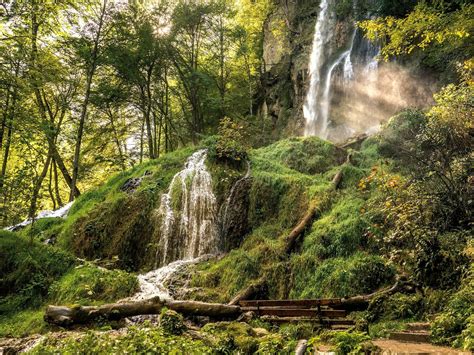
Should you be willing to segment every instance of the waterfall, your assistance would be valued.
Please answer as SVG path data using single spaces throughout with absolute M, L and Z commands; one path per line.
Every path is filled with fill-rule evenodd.
M 341 140 L 358 131 L 364 132 L 370 118 L 378 123 L 382 117 L 377 112 L 372 116 L 367 114 L 362 117 L 362 107 L 369 104 L 370 99 L 378 89 L 379 81 L 379 71 L 377 58 L 380 51 L 380 46 L 365 39 L 354 22 L 352 33 L 346 42 L 346 47 L 333 48 L 334 44 L 331 39 L 340 28 L 346 28 L 344 23 L 340 26 L 335 26 L 335 4 L 330 0 L 322 0 L 315 28 L 311 55 L 309 62 L 309 85 L 303 109 L 305 121 L 304 136 L 315 136 L 336 141 Z M 354 19 L 358 17 L 357 0 L 354 0 L 352 13 Z M 364 18 L 370 18 L 370 14 L 366 14 Z M 343 32 L 338 32 L 338 39 Z
M 189 157 L 184 168 L 174 176 L 166 193 L 162 195 L 160 208 L 157 213 L 161 218 L 160 238 L 155 261 L 156 266 L 165 265 L 175 260 L 184 259 L 188 260 L 206 254 L 213 254 L 218 252 L 218 237 L 216 219 L 217 202 L 212 189 L 212 178 L 206 166 L 207 150 L 203 149 L 196 152 Z
M 303 110 L 305 121 L 305 136 L 309 136 L 319 134 L 317 124 L 319 113 L 319 108 L 317 104 L 319 100 L 322 71 L 323 63 L 324 65 L 325 48 L 329 42 L 333 28 L 331 18 L 330 0 L 322 0 L 320 4 L 320 9 L 316 23 L 309 66 L 309 71 L 310 79 L 309 88 Z
M 326 76 L 324 92 L 320 102 L 321 110 L 321 126 L 320 137 L 327 139 L 328 135 L 328 129 L 330 121 L 329 115 L 330 111 L 330 103 L 331 99 L 330 95 L 331 91 L 332 76 L 335 68 L 339 66 L 343 60 L 345 60 L 344 69 L 344 78 L 353 76 L 352 67 L 351 57 L 355 36 L 357 31 L 355 26 L 352 36 L 349 49 L 343 52 L 330 66 Z

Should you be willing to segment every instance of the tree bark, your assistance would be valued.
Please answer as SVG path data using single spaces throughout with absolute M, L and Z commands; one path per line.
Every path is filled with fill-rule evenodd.
M 103 319 L 110 320 L 116 320 L 133 316 L 149 314 L 159 314 L 164 307 L 188 316 L 207 316 L 218 319 L 236 319 L 242 312 L 240 306 L 235 306 L 212 303 L 208 303 L 193 301 L 184 301 L 162 300 L 157 297 L 149 300 L 135 302 L 108 304 L 100 306 L 78 306 L 74 307 L 56 306 L 48 305 L 44 318 L 46 322 L 62 326 L 69 326 L 75 324 L 84 324 Z

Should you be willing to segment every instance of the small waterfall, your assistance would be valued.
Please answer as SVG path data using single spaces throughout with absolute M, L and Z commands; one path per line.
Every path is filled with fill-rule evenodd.
M 330 0 L 322 0 L 320 4 L 320 9 L 316 23 L 309 66 L 309 71 L 310 79 L 309 88 L 303 110 L 305 121 L 305 136 L 310 136 L 318 134 L 317 124 L 319 113 L 319 108 L 317 104 L 319 100 L 322 72 L 322 68 L 324 63 L 325 53 L 325 48 L 329 42 L 333 28 L 331 20 L 332 13 Z
M 34 219 L 35 220 L 46 218 L 66 218 L 70 209 L 75 201 L 72 201 L 58 209 L 51 211 L 47 210 L 39 212 L 37 216 Z M 27 219 L 22 222 L 8 227 L 5 227 L 4 230 L 11 231 L 16 231 L 21 229 L 33 223 L 33 219 L 28 219 Z
M 160 238 L 155 260 L 156 266 L 165 265 L 173 261 L 183 259 L 188 260 L 206 254 L 213 254 L 218 252 L 218 237 L 216 221 L 217 202 L 212 189 L 212 178 L 206 167 L 207 150 L 203 149 L 196 152 L 189 157 L 184 168 L 174 176 L 166 193 L 162 195 L 160 207 L 158 213 L 161 218 Z

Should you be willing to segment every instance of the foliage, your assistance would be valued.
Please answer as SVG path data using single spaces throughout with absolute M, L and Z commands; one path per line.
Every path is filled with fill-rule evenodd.
M 337 354 L 357 354 L 363 352 L 370 347 L 370 343 L 366 343 L 371 339 L 367 334 L 359 332 L 350 332 L 346 331 L 332 332 L 326 331 L 314 338 L 310 339 L 309 343 L 314 350 L 318 350 L 317 349 L 318 344 L 328 344 L 333 345 Z
M 230 118 L 226 117 L 220 121 L 218 132 L 219 134 L 216 147 L 216 154 L 219 159 L 235 161 L 244 161 L 247 157 L 247 146 L 244 134 L 243 127 L 237 123 L 233 122 Z
M 437 104 L 426 113 L 409 111 L 392 119 L 387 128 L 381 135 L 380 152 L 394 159 L 398 173 L 390 172 L 387 166 L 378 166 L 359 184 L 360 190 L 372 193 L 368 206 L 368 215 L 371 224 L 369 237 L 379 241 L 379 249 L 390 255 L 392 260 L 411 269 L 418 281 L 427 285 L 446 288 L 454 286 L 458 281 L 466 265 L 466 259 L 462 252 L 467 239 L 467 232 L 459 231 L 468 227 L 467 221 L 472 219 L 468 201 L 473 194 L 469 182 L 469 163 L 472 147 L 472 140 L 467 132 L 471 131 L 472 102 L 472 87 L 469 83 L 456 86 L 448 86 L 436 96 Z M 376 194 L 370 189 L 376 188 Z
M 386 59 L 390 57 L 410 54 L 418 49 L 424 50 L 427 56 L 426 63 L 437 68 L 441 71 L 448 69 L 455 72 L 457 63 L 468 60 L 473 56 L 472 33 L 474 26 L 474 5 L 462 0 L 454 2 L 439 1 L 433 2 L 419 2 L 415 7 L 406 17 L 398 18 L 391 16 L 377 18 L 361 22 L 359 26 L 365 31 L 368 38 L 374 41 L 387 39 L 380 54 Z
M 124 353 L 171 353 L 194 354 L 204 354 L 211 353 L 212 349 L 199 340 L 194 340 L 187 336 L 174 336 L 165 334 L 162 328 L 153 328 L 145 326 L 146 327 L 129 327 L 125 333 L 109 332 L 100 333 L 91 331 L 82 336 L 77 337 L 73 335 L 62 339 L 48 338 L 39 345 L 33 349 L 32 354 L 59 353 L 71 353 L 76 354 L 80 353 L 97 354 Z
M 467 350 L 474 350 L 473 338 L 474 298 L 474 268 L 472 264 L 469 272 L 463 280 L 458 291 L 452 295 L 442 313 L 437 316 L 432 324 L 432 338 L 434 342 L 441 344 L 448 344 L 454 346 L 463 348 Z
M 184 325 L 184 321 L 183 316 L 174 311 L 166 309 L 163 309 L 160 315 L 160 319 L 159 323 L 161 328 L 162 328 L 166 334 L 176 335 L 180 335 L 186 330 L 186 326 Z

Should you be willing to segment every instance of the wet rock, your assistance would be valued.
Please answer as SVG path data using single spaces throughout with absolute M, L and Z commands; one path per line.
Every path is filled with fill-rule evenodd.
M 133 193 L 140 185 L 142 181 L 143 177 L 139 177 L 137 178 L 129 178 L 120 189 L 122 191 L 129 193 Z

